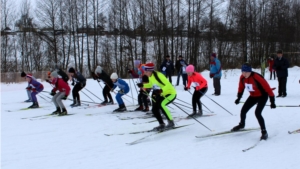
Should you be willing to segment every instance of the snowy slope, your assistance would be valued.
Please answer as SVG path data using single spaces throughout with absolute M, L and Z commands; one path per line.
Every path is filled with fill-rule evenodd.
M 101 168 L 118 169 L 147 169 L 160 168 L 173 169 L 177 168 L 232 169 L 236 168 L 243 169 L 267 169 L 299 169 L 300 134 L 289 135 L 287 131 L 300 129 L 300 114 L 299 107 L 278 107 L 274 110 L 267 106 L 263 113 L 269 135 L 269 139 L 260 143 L 257 147 L 246 152 L 241 151 L 256 143 L 260 136 L 260 131 L 245 133 L 237 133 L 227 136 L 203 139 L 195 138 L 196 135 L 204 135 L 228 130 L 239 123 L 239 114 L 242 104 L 237 105 L 233 104 L 236 96 L 240 70 L 229 70 L 221 81 L 222 85 L 222 95 L 217 97 L 211 95 L 213 91 L 212 82 L 207 71 L 201 73 L 208 79 L 209 84 L 208 97 L 203 96 L 202 101 L 216 116 L 198 118 L 199 121 L 214 131 L 210 131 L 194 120 L 185 120 L 177 121 L 176 125 L 194 124 L 184 128 L 173 130 L 150 137 L 135 145 L 124 144 L 145 136 L 150 133 L 107 136 L 103 134 L 130 132 L 151 129 L 156 126 L 158 122 L 146 123 L 154 119 L 143 119 L 121 120 L 117 117 L 133 117 L 144 116 L 143 112 L 135 112 L 119 114 L 111 114 L 118 105 L 114 105 L 98 108 L 68 108 L 69 113 L 74 115 L 60 117 L 36 118 L 21 119 L 24 118 L 47 114 L 51 113 L 55 108 L 49 99 L 44 100 L 38 97 L 41 108 L 32 110 L 18 110 L 31 104 L 22 102 L 27 98 L 25 91 L 26 83 L 18 84 L 1 84 L 1 139 L 2 143 L 1 150 L 1 169 L 97 169 Z M 299 105 L 300 92 L 299 87 L 299 67 L 289 68 L 287 98 L 276 98 L 276 105 Z M 89 80 L 86 88 L 102 98 L 102 91 L 96 81 Z M 247 114 L 246 127 L 259 127 L 252 108 Z M 187 102 L 191 102 L 191 95 L 183 90 L 183 84 L 176 86 L 178 93 L 178 98 Z M 172 104 L 170 109 L 174 117 L 187 115 Z M 272 87 L 277 87 L 277 80 L 267 80 Z M 217 102 L 233 114 L 233 117 L 210 99 Z M 45 91 L 51 91 L 51 85 L 44 83 Z M 132 98 L 126 97 L 126 105 L 132 105 Z M 84 90 L 82 90 L 96 101 L 101 102 Z M 242 101 L 246 99 L 249 94 L 245 91 Z M 81 93 L 82 100 L 89 100 L 85 95 Z M 65 105 L 69 105 L 72 101 L 64 101 Z M 132 85 L 133 95 L 137 94 Z M 41 96 L 46 97 L 48 93 L 42 93 Z M 189 114 L 190 109 L 184 108 Z M 206 110 L 203 114 L 210 114 Z M 127 107 L 131 110 L 136 107 Z M 172 83 L 176 81 L 175 75 Z M 266 77 L 270 76 L 266 72 Z M 176 102 L 185 104 L 177 100 Z M 143 123 L 134 125 L 133 123 Z

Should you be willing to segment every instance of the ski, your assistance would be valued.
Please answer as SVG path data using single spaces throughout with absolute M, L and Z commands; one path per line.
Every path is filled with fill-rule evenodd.
M 144 124 L 148 123 L 157 122 L 157 120 L 153 120 L 149 121 L 140 123 L 131 123 L 134 125 L 140 124 Z
M 24 110 L 32 110 L 41 108 L 43 107 L 40 107 L 36 108 L 23 108 L 16 110 L 5 110 L 8 112 L 23 111 Z
M 288 131 L 289 134 L 295 134 L 300 133 L 300 129 L 299 129 L 292 131 Z
M 193 117 L 196 118 L 206 117 L 210 117 L 215 115 L 217 114 L 206 114 L 201 116 L 197 115 L 193 116 L 194 117 L 188 116 L 183 119 L 193 119 Z
M 245 152 L 254 148 L 263 140 L 260 140 L 258 141 L 253 145 L 248 148 L 241 150 L 244 152 Z
M 166 132 L 166 131 L 170 131 L 181 128 L 191 125 L 193 124 L 188 124 L 186 125 L 176 126 L 176 127 L 169 129 L 160 131 L 156 131 L 154 132 L 153 130 L 151 131 L 155 133 L 152 133 L 146 136 L 132 142 L 128 143 L 125 144 L 132 145 L 136 144 L 145 139 L 154 135 L 155 135 Z
M 52 116 L 52 114 L 45 114 L 47 115 L 42 115 L 30 117 L 26 117 L 20 119 L 23 119 L 36 118 L 48 116 Z
M 126 120 L 139 119 L 144 119 L 153 118 L 153 116 L 147 116 L 133 117 L 124 117 L 116 116 L 121 120 Z
M 46 116 L 48 115 L 44 116 L 43 116 L 39 118 L 30 118 L 29 120 L 33 121 L 34 120 L 38 120 L 47 119 L 51 117 L 61 117 L 73 115 L 75 114 L 60 115 L 53 115 L 49 114 L 51 115 Z
M 217 136 L 224 135 L 232 134 L 242 132 L 249 132 L 253 131 L 260 130 L 260 128 L 247 128 L 249 129 L 244 129 L 236 131 L 232 132 L 234 131 L 228 131 L 220 132 L 212 134 L 200 136 L 194 136 L 197 138 L 202 138 L 213 137 Z

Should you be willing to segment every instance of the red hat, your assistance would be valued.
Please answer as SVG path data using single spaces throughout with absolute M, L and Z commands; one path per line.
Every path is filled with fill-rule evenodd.
M 216 57 L 216 53 L 212 53 L 211 57 L 212 55 L 212 57 Z
M 147 63 L 146 65 L 145 63 L 144 70 L 147 71 L 154 71 L 154 68 L 156 66 L 152 63 Z
M 26 77 L 27 78 L 32 78 L 32 75 L 31 74 L 27 74 Z

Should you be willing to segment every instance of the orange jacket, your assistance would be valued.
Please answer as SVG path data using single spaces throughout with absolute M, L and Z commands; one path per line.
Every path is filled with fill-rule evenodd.
M 193 72 L 191 76 L 188 76 L 188 81 L 187 88 L 190 88 L 192 82 L 193 83 L 194 83 L 195 90 L 201 90 L 203 88 L 207 87 L 207 82 L 205 78 L 199 73 L 195 72 Z

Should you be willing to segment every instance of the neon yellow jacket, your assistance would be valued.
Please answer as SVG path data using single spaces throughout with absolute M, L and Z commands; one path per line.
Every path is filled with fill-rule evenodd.
M 166 96 L 168 94 L 177 94 L 176 90 L 175 89 L 166 77 L 161 73 L 156 71 L 157 74 L 159 79 L 166 85 L 164 85 L 158 82 L 153 74 L 149 77 L 149 83 L 145 83 L 144 86 L 144 88 L 153 88 L 154 85 L 160 87 L 162 90 L 162 96 Z

